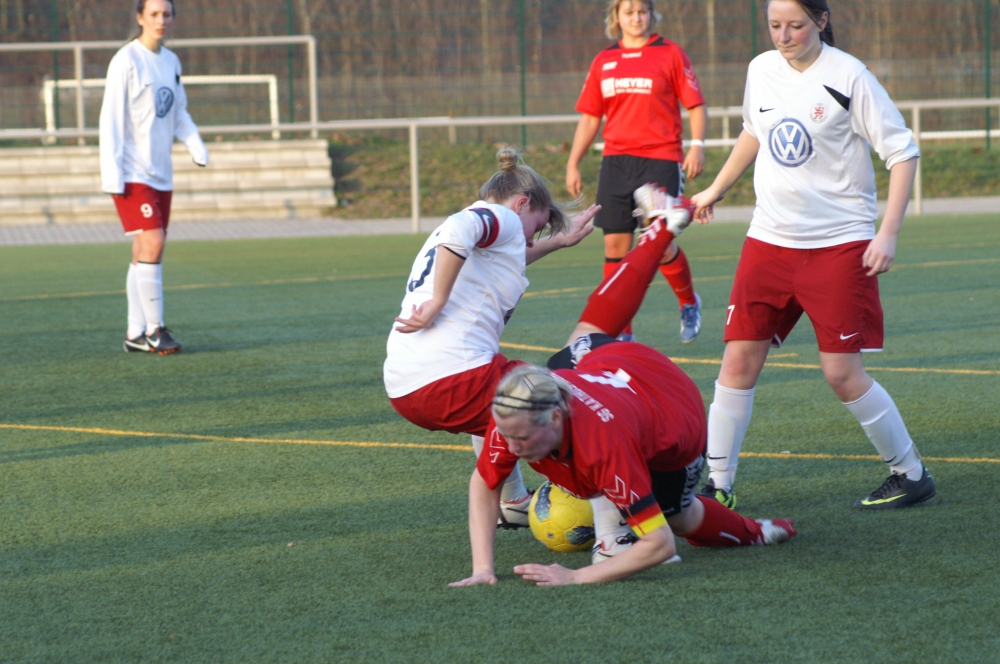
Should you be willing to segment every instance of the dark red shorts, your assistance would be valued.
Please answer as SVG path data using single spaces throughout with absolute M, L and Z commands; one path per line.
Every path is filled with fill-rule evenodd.
M 860 241 L 816 249 L 794 249 L 777 246 L 748 237 L 743 246 L 727 312 L 724 340 L 771 340 L 773 346 L 781 346 L 804 311 L 809 316 L 815 330 L 820 352 L 849 353 L 881 350 L 883 346 L 883 313 L 880 302 L 877 276 L 868 277 L 861 261 L 870 241 Z
M 165 232 L 168 226 L 172 196 L 172 191 L 160 191 L 141 183 L 131 183 L 125 183 L 124 193 L 112 196 L 126 235 L 132 235 L 148 230 L 163 229 Z
M 496 388 L 502 377 L 511 370 L 525 362 L 516 360 L 512 361 L 499 354 L 493 358 L 490 364 L 440 379 L 402 397 L 389 399 L 398 413 L 412 423 L 432 431 L 443 430 L 452 433 L 465 433 L 484 436 L 491 418 L 491 406 Z

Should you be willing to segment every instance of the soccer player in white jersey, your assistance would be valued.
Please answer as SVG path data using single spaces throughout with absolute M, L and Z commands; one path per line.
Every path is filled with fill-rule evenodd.
M 109 64 L 104 98 L 100 116 L 100 163 L 103 192 L 111 194 L 126 234 L 133 237 L 132 257 L 127 276 L 128 323 L 124 346 L 125 352 L 153 352 L 163 355 L 181 351 L 181 344 L 173 339 L 164 321 L 162 274 L 162 259 L 170 211 L 173 183 L 171 149 L 175 137 L 184 142 L 197 165 L 208 165 L 208 152 L 187 110 L 187 99 L 181 79 L 181 66 L 177 56 L 163 45 L 176 13 L 172 0 L 139 0 L 135 10 L 140 32 L 116 53 Z
M 552 197 L 544 181 L 510 148 L 501 148 L 497 154 L 500 168 L 480 189 L 478 202 L 450 217 L 430 235 L 414 261 L 399 316 L 389 335 L 383 380 L 392 405 L 405 419 L 426 429 L 471 434 L 477 456 L 489 421 L 492 394 L 503 373 L 521 362 L 510 361 L 500 353 L 499 342 L 505 325 L 528 285 L 525 266 L 559 248 L 574 246 L 593 230 L 590 222 L 600 206 L 591 206 L 570 222 Z M 516 468 L 503 489 L 502 526 L 516 527 L 527 526 L 528 493 Z M 534 239 L 548 227 L 548 237 Z
M 883 345 L 883 317 L 876 276 L 890 269 L 920 154 L 901 116 L 881 85 L 859 60 L 835 48 L 827 0 L 771 0 L 765 5 L 771 37 L 776 49 L 756 57 L 749 66 L 743 107 L 744 127 L 731 154 L 712 185 L 692 198 L 699 222 L 708 222 L 713 206 L 753 163 L 757 203 L 736 273 L 727 314 L 724 357 L 709 415 L 707 451 L 711 477 L 703 491 L 731 507 L 736 504 L 732 489 L 740 448 L 751 417 L 754 389 L 770 348 L 781 344 L 804 311 L 816 331 L 823 373 L 837 396 L 862 427 L 892 473 L 880 487 L 854 504 L 861 509 L 899 508 L 925 501 L 936 493 L 934 481 L 922 462 L 892 397 L 863 369 L 862 353 L 880 351 Z M 869 149 L 874 149 L 890 171 L 887 208 L 876 234 L 876 189 Z

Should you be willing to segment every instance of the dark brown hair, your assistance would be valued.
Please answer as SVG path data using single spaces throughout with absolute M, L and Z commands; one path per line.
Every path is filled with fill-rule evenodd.
M 139 15 L 143 14 L 145 8 L 146 0 L 137 0 L 135 15 Z M 142 34 L 143 30 L 141 26 L 138 26 L 137 30 L 129 37 L 128 41 L 132 41 L 139 38 Z M 170 3 L 172 16 L 176 18 L 176 9 L 174 0 L 167 0 Z
M 831 46 L 835 46 L 834 32 L 832 26 L 831 14 L 827 0 L 791 0 L 798 4 L 807 14 L 818 28 L 824 12 L 828 15 L 826 25 L 821 31 L 820 36 L 821 41 Z M 766 16 L 768 3 L 764 7 Z

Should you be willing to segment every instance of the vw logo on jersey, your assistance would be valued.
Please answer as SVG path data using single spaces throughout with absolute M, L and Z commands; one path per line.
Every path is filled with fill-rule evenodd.
M 157 117 L 161 118 L 165 117 L 170 110 L 174 101 L 174 93 L 169 87 L 160 87 L 155 94 L 155 107 Z
M 805 163 L 811 156 L 813 152 L 813 143 L 810 135 L 803 124 L 793 118 L 784 118 L 770 131 L 769 142 L 771 154 L 778 163 L 790 167 L 797 167 Z

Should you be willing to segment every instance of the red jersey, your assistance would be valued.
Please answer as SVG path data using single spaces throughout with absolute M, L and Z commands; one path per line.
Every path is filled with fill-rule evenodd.
M 707 428 L 704 404 L 697 386 L 684 372 L 658 351 L 637 343 L 613 343 L 595 349 L 583 359 L 575 370 L 558 370 L 553 373 L 570 382 L 574 396 L 564 430 L 563 445 L 553 454 L 529 465 L 553 482 L 576 496 L 588 498 L 603 494 L 613 502 L 635 532 L 640 536 L 665 525 L 665 519 L 653 495 L 650 470 L 664 472 L 682 469 L 700 456 L 705 449 Z M 491 489 L 501 485 L 518 461 L 491 421 L 486 434 L 486 443 L 477 463 L 479 473 Z
M 676 44 L 654 33 L 645 45 L 636 49 L 623 48 L 619 42 L 605 49 L 593 60 L 576 107 L 577 111 L 591 116 L 607 118 L 603 133 L 605 144 L 604 155 L 626 155 L 683 162 L 682 137 L 683 127 L 679 104 L 688 109 L 705 104 L 697 77 L 686 53 Z

